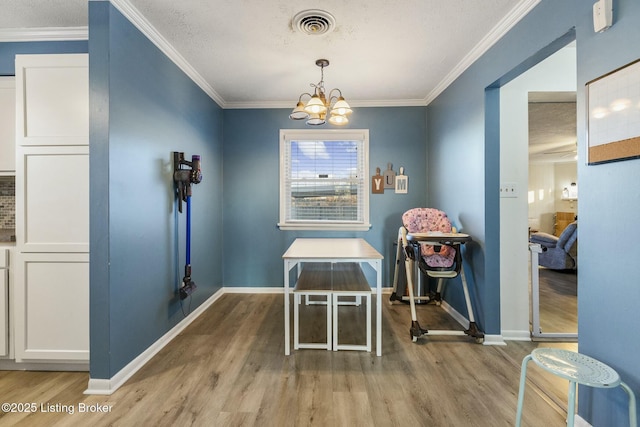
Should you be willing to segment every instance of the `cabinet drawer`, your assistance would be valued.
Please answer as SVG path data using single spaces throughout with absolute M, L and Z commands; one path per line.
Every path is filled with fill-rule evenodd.
M 0 248 L 0 269 L 4 269 L 9 267 L 9 250 L 7 249 Z

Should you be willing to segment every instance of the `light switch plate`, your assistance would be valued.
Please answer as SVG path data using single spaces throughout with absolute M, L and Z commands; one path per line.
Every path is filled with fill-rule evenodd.
M 501 183 L 500 188 L 500 197 L 503 198 L 515 198 L 519 196 L 517 183 L 511 182 L 510 183 L 504 182 L 506 183 Z

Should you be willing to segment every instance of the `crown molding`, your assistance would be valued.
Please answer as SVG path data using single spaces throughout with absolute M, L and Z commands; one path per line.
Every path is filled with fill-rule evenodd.
M 355 107 L 402 107 L 423 106 L 427 105 L 424 99 L 382 99 L 380 100 L 350 100 L 349 102 L 350 106 Z
M 445 77 L 424 99 L 376 100 L 348 101 L 354 107 L 380 107 L 427 106 L 461 75 L 466 70 L 536 6 L 541 0 L 523 0 L 491 30 Z M 226 102 L 213 88 L 186 60 L 149 22 L 128 0 L 107 0 L 118 10 L 211 98 L 223 109 L 235 109 L 292 108 L 293 103 L 284 101 L 244 102 Z M 88 40 L 88 27 L 75 27 L 53 28 L 44 27 L 42 28 L 28 28 L 0 29 L 0 42 L 43 41 L 61 41 Z
M 485 53 L 500 39 L 510 30 L 540 2 L 540 0 L 523 0 L 515 7 L 466 55 L 424 99 L 424 104 L 428 105 L 451 84 L 478 59 Z
M 149 22 L 128 0 L 109 0 L 112 5 L 118 10 L 155 45 L 210 97 L 222 108 L 227 108 L 225 101 L 213 88 L 187 61 Z
M 370 107 L 397 107 L 420 106 L 426 106 L 424 99 L 410 99 L 388 100 L 353 100 L 348 100 L 350 106 L 355 108 Z M 290 101 L 260 101 L 238 102 L 227 102 L 224 109 L 279 109 L 277 108 L 292 109 L 295 105 L 295 100 Z
M 84 26 L 82 27 L 52 27 L 30 28 L 16 28 L 0 29 L 0 42 L 23 42 L 27 41 L 31 42 L 40 41 L 84 41 L 88 40 L 88 27 Z

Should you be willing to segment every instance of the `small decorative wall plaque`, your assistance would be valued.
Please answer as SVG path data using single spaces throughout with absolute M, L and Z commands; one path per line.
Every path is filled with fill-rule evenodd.
M 395 193 L 400 194 L 407 194 L 408 192 L 408 178 L 404 173 L 404 167 L 400 167 L 399 169 L 399 173 L 400 174 L 395 177 Z
M 395 187 L 395 180 L 396 174 L 392 169 L 392 163 L 388 163 L 388 167 L 383 176 L 384 176 L 384 188 L 386 189 L 391 188 L 389 189 L 394 189 Z
M 380 169 L 378 166 L 376 169 L 376 175 L 372 177 L 371 189 L 373 194 L 383 194 L 384 192 L 384 186 L 383 182 L 384 178 L 380 173 Z

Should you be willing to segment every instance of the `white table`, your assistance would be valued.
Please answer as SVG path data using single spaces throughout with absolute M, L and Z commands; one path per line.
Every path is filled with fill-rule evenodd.
M 297 265 L 297 277 L 302 272 L 302 264 L 306 262 L 367 262 L 376 272 L 376 355 L 381 357 L 382 340 L 382 312 L 381 308 L 382 290 L 382 262 L 383 256 L 362 238 L 297 238 L 286 251 L 282 257 L 284 261 L 284 321 L 285 343 L 285 355 L 290 355 L 290 296 L 291 290 L 289 277 L 291 269 Z

